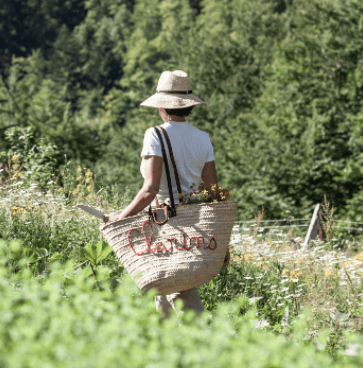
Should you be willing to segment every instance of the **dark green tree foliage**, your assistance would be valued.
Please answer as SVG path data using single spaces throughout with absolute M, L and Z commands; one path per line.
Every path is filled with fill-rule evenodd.
M 362 105 L 362 84 L 361 69 L 363 44 L 361 39 L 363 3 L 356 1 L 336 2 L 322 1 L 299 1 L 290 11 L 291 20 L 289 35 L 280 43 L 274 63 L 266 70 L 268 77 L 263 95 L 257 102 L 252 115 L 240 115 L 241 124 L 251 120 L 256 128 L 255 142 L 245 145 L 243 151 L 249 154 L 254 165 L 231 187 L 242 186 L 240 194 L 241 201 L 249 206 L 264 205 L 269 216 L 283 216 L 285 210 L 301 209 L 295 212 L 308 214 L 315 203 L 321 202 L 325 194 L 342 210 L 347 203 L 361 188 L 361 144 L 357 134 L 361 125 L 360 120 Z
M 63 25 L 59 31 L 57 38 L 53 45 L 52 51 L 48 53 L 47 57 L 43 62 L 43 73 L 50 79 L 57 81 L 57 85 L 63 89 L 65 93 L 64 97 L 66 101 L 71 103 L 72 111 L 76 111 L 84 109 L 89 116 L 95 116 L 97 109 L 101 104 L 103 97 L 112 87 L 119 86 L 119 81 L 123 73 L 123 59 L 125 51 L 124 42 L 128 38 L 130 24 L 129 19 L 132 8 L 132 2 L 128 0 L 121 0 L 115 1 L 109 0 L 101 3 L 93 0 L 85 1 L 87 12 L 86 18 L 72 30 Z
M 3 140 L 5 130 L 12 127 L 33 127 L 33 143 L 38 143 L 42 140 L 57 147 L 58 154 L 55 158 L 57 163 L 56 167 L 63 164 L 65 160 L 64 153 L 71 159 L 82 159 L 85 165 L 92 166 L 106 148 L 109 127 L 98 119 L 90 120 L 85 124 L 84 119 L 72 115 L 69 103 L 65 102 L 62 93 L 56 94 L 55 82 L 49 79 L 43 80 L 32 70 L 37 62 L 37 53 L 33 57 L 16 59 L 12 67 L 6 84 L 0 82 L 1 109 L 0 132 L 0 143 L 2 150 L 7 151 L 8 143 Z
M 345 215 L 359 219 L 363 214 L 358 205 L 363 197 L 362 176 L 362 52 L 363 2 L 356 0 L 334 2 L 327 0 L 276 1 L 272 0 L 107 0 L 67 1 L 15 0 L 0 7 L 4 50 L 0 59 L 3 77 L 1 84 L 0 133 L 10 126 L 34 126 L 34 139 L 44 138 L 59 148 L 61 164 L 63 153 L 90 165 L 97 173 L 100 186 L 117 182 L 124 186 L 139 186 L 143 182 L 139 170 L 142 141 L 146 128 L 161 123 L 156 109 L 140 107 L 139 103 L 154 93 L 160 73 L 164 70 L 182 69 L 189 73 L 195 93 L 208 103 L 208 108 L 196 107 L 190 120 L 197 127 L 208 132 L 214 145 L 219 182 L 230 188 L 234 198 L 239 201 L 239 216 L 249 218 L 264 205 L 267 217 L 283 217 L 288 209 L 296 215 L 309 215 L 314 204 L 322 201 L 324 194 Z M 14 58 L 10 64 L 12 54 L 26 58 Z
M 70 0 L 66 1 L 58 0 L 0 0 L 0 44 L 2 45 L 0 59 L 0 73 L 4 78 L 8 73 L 12 56 L 18 57 L 31 55 L 32 51 L 40 48 L 46 53 L 51 48 L 53 43 L 57 36 L 59 28 L 63 25 L 68 29 L 72 31 L 75 26 L 82 22 L 86 14 L 84 7 L 84 1 L 76 0 Z

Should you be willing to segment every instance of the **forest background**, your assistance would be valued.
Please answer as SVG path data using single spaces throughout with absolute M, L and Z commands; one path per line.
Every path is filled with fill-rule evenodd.
M 263 205 L 266 218 L 284 218 L 289 210 L 293 216 L 309 216 L 315 204 L 323 201 L 324 193 L 337 209 L 338 216 L 363 221 L 363 166 L 363 123 L 362 102 L 363 78 L 363 2 L 359 0 L 134 0 L 0 0 L 0 151 L 7 152 L 13 143 L 5 137 L 19 137 L 22 128 L 31 127 L 33 146 L 50 145 L 49 155 L 44 156 L 43 165 L 52 165 L 55 171 L 63 169 L 66 160 L 91 170 L 95 175 L 97 188 L 110 187 L 122 191 L 127 188 L 136 193 L 142 184 L 140 169 L 140 155 L 144 133 L 147 128 L 160 123 L 157 109 L 140 107 L 140 103 L 154 93 L 160 73 L 164 70 L 184 70 L 189 74 L 194 90 L 209 106 L 195 108 L 189 122 L 209 134 L 215 150 L 215 158 L 220 185 L 230 188 L 233 199 L 239 201 L 238 215 L 240 219 L 251 219 Z

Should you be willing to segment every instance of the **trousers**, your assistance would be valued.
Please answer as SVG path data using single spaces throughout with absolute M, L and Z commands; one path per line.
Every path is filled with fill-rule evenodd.
M 181 299 L 183 302 L 183 309 L 192 310 L 198 313 L 204 312 L 204 308 L 203 303 L 200 297 L 197 289 L 193 289 L 185 291 L 179 293 L 175 293 L 163 296 L 159 295 L 155 296 L 155 302 L 156 310 L 161 308 L 163 313 L 165 317 L 169 316 L 170 312 L 173 309 L 175 312 L 175 304 L 174 304 L 177 299 Z

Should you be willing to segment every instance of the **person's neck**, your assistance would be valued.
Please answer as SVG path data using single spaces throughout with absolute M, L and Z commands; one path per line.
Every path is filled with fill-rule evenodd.
M 178 122 L 182 122 L 186 121 L 185 118 L 186 117 L 182 117 L 175 115 L 171 115 L 170 117 L 170 121 Z

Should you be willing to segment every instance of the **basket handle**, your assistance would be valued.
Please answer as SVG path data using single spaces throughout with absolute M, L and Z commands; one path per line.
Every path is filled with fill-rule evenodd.
M 165 137 L 167 144 L 170 156 L 171 161 L 173 166 L 174 173 L 177 187 L 177 190 L 179 198 L 182 193 L 179 177 L 175 162 L 172 148 L 169 137 L 166 131 L 162 126 L 158 126 L 162 131 Z
M 158 128 L 164 130 L 164 134 L 168 142 L 169 139 L 166 131 L 161 127 L 159 126 L 154 128 L 158 136 L 161 146 L 162 153 L 168 185 L 170 201 L 171 206 L 165 206 L 164 209 L 166 219 L 162 222 L 159 223 L 157 220 L 156 211 L 152 211 L 150 204 L 149 209 L 149 216 L 153 219 L 156 224 L 162 225 L 166 223 L 170 218 L 176 216 L 176 208 L 173 195 L 169 166 L 164 144 L 161 134 Z M 157 196 L 155 198 L 156 208 L 161 208 L 158 201 Z M 174 174 L 177 173 L 175 163 L 173 156 L 172 160 L 174 168 Z M 170 140 L 168 143 L 169 152 L 171 152 L 171 156 L 172 158 L 172 153 L 171 149 Z M 180 186 L 179 177 L 176 179 L 178 189 Z
M 156 211 L 151 211 L 150 210 L 149 215 L 151 215 L 155 223 L 159 225 L 164 225 L 169 219 L 171 217 L 169 213 L 167 205 L 162 208 L 164 209 L 165 219 L 164 221 L 160 222 L 157 221 L 157 216 Z

